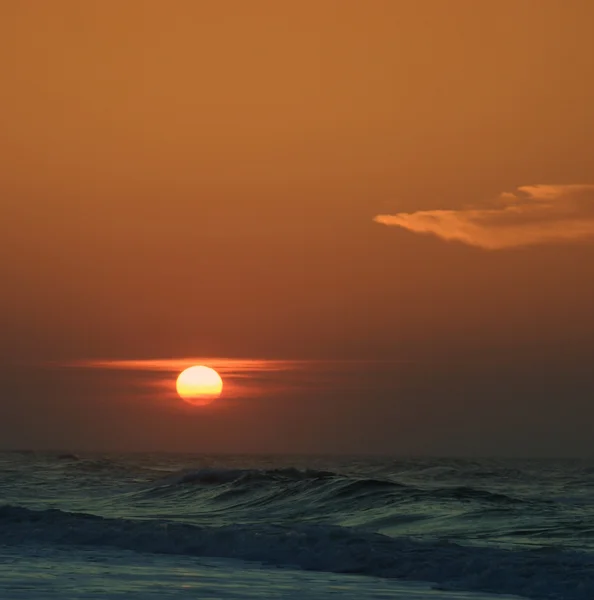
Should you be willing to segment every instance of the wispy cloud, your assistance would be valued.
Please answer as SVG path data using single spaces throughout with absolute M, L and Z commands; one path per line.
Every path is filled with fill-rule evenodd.
M 375 216 L 374 221 L 391 226 L 397 226 L 416 233 L 435 235 L 447 241 L 458 241 L 469 245 L 491 250 L 560 242 L 594 240 L 594 184 L 548 185 L 519 186 L 516 191 L 503 193 L 489 206 L 483 208 L 473 207 L 457 210 L 436 210 Z
M 264 392 L 269 393 L 283 391 L 293 379 L 302 377 L 301 373 L 308 373 L 308 361 L 288 360 L 245 359 L 213 357 L 187 357 L 183 358 L 112 360 L 85 360 L 62 363 L 62 367 L 108 371 L 128 371 L 130 382 L 152 394 L 158 391 L 161 396 L 177 398 L 175 391 L 175 380 L 181 371 L 194 365 L 206 365 L 216 370 L 224 380 L 224 398 L 244 398 L 261 396 Z
M 359 386 L 368 391 L 375 374 L 393 370 L 397 364 L 407 365 L 410 361 L 386 360 L 282 360 L 211 357 L 186 357 L 180 358 L 135 359 L 127 360 L 86 360 L 48 364 L 54 367 L 112 372 L 121 372 L 117 380 L 140 393 L 165 399 L 178 399 L 175 389 L 175 380 L 181 371 L 193 365 L 206 365 L 218 371 L 224 382 L 222 400 L 257 398 L 272 398 L 296 392 L 320 392 L 346 388 L 352 390 Z M 311 398 L 315 399 L 316 395 L 312 394 Z

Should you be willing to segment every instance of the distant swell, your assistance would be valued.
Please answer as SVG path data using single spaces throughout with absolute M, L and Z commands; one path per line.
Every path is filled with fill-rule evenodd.
M 594 561 L 586 554 L 549 549 L 529 550 L 510 550 L 480 547 L 465 547 L 456 544 L 421 542 L 327 525 L 233 525 L 221 527 L 206 527 L 163 521 L 126 520 L 52 510 L 33 511 L 25 508 L 6 505 L 0 507 L 0 526 L 3 544 L 51 544 L 113 547 L 141 552 L 243 559 L 278 565 L 294 565 L 304 569 L 342 573 L 357 573 L 399 579 L 434 582 L 445 589 L 457 589 L 521 595 L 537 599 L 592 600 L 594 596 Z

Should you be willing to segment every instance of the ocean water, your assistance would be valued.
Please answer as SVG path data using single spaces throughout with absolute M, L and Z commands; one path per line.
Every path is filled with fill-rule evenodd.
M 389 598 L 419 600 L 491 600 L 508 596 L 539 599 L 594 600 L 594 462 L 560 461 L 463 460 L 265 456 L 115 455 L 62 455 L 12 452 L 0 454 L 0 599 L 135 598 Z

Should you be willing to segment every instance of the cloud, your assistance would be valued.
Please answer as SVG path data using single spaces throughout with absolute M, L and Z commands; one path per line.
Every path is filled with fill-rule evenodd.
M 522 246 L 594 239 L 594 184 L 573 184 L 569 185 L 530 185 L 518 187 L 516 191 L 502 193 L 491 206 L 484 208 L 469 208 L 457 210 L 436 210 L 375 216 L 374 221 L 386 225 L 400 227 L 416 233 L 435 235 L 447 241 L 458 241 L 469 245 L 491 250 L 495 250 Z

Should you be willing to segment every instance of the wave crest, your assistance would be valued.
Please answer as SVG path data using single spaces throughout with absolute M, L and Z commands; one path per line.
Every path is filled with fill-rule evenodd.
M 153 483 L 153 487 L 171 486 L 191 484 L 221 485 L 238 481 L 246 482 L 251 481 L 296 481 L 326 479 L 339 476 L 335 473 L 330 471 L 302 470 L 291 468 L 260 470 L 254 469 L 201 468 L 203 469 L 179 472 Z

